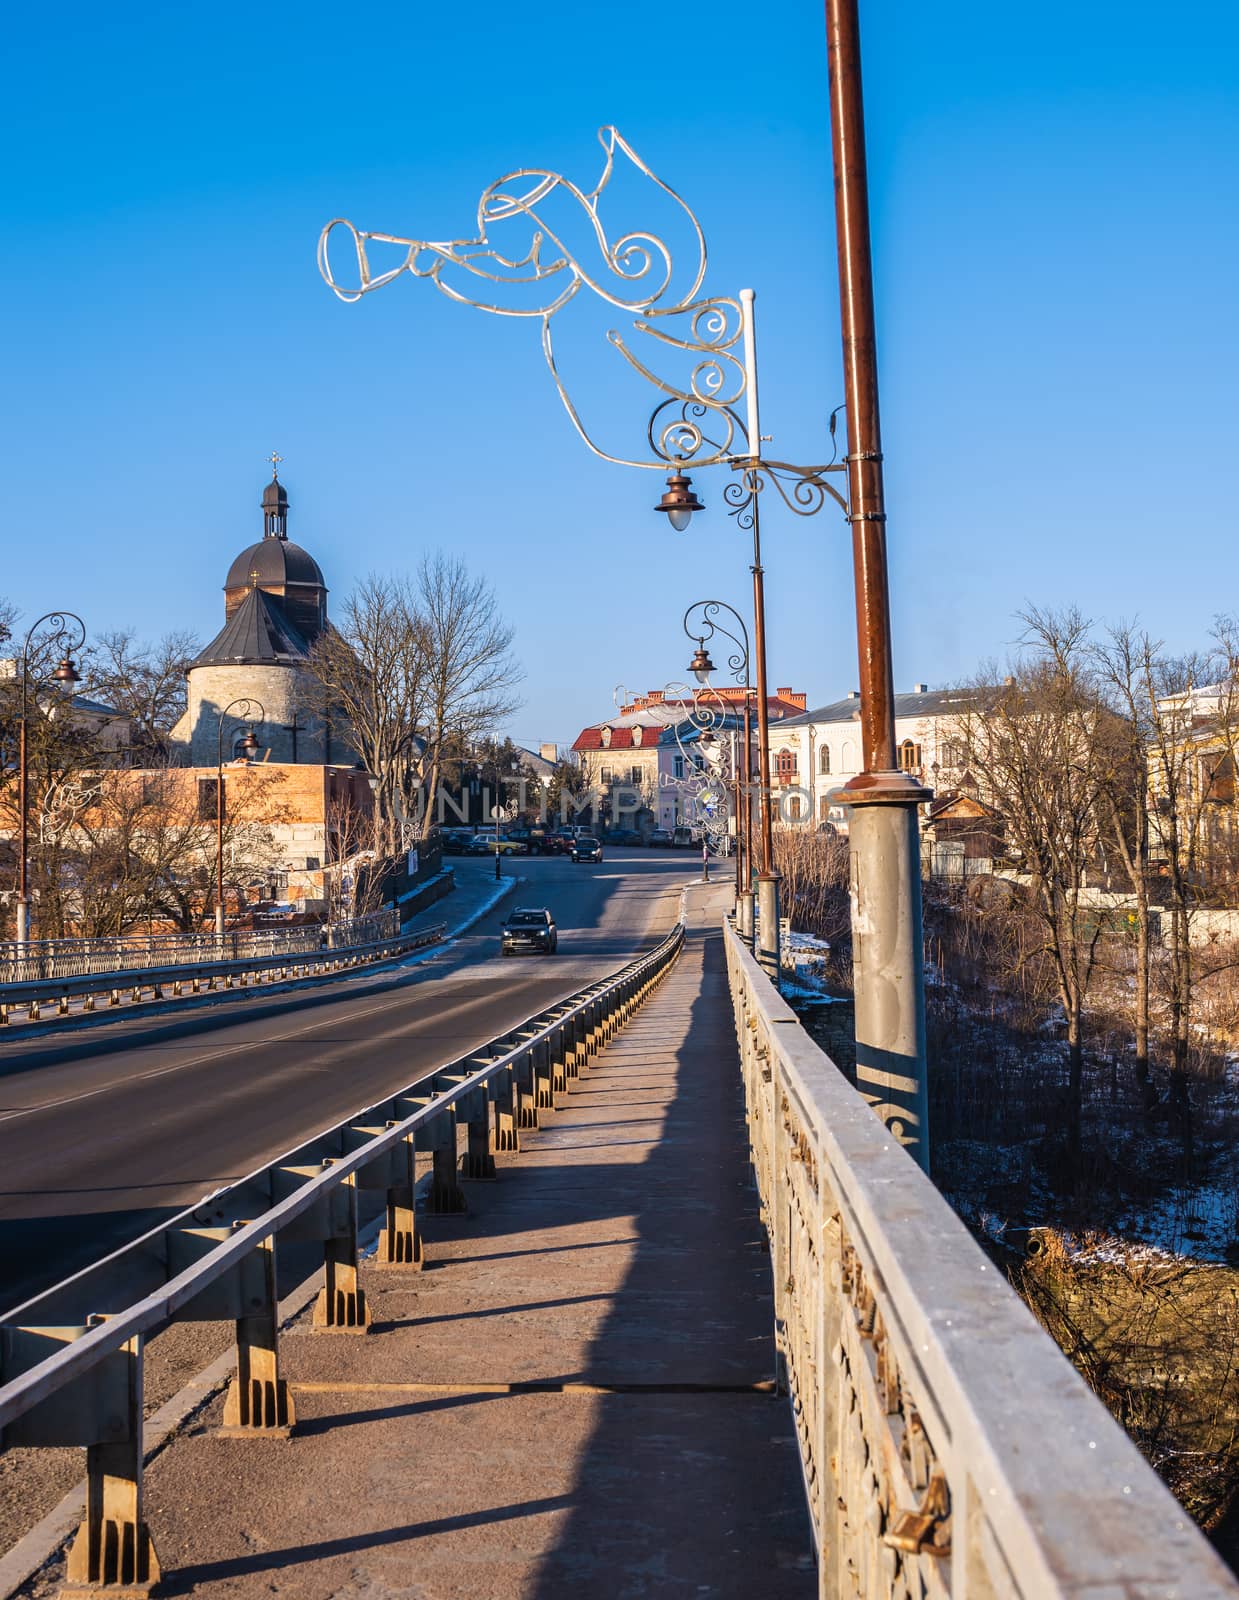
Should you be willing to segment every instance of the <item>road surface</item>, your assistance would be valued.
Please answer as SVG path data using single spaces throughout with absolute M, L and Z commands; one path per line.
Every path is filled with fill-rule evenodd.
M 693 875 L 693 863 L 681 853 L 614 850 L 602 864 L 574 864 L 563 858 L 518 858 L 503 868 L 524 880 L 511 899 L 438 954 L 380 974 L 361 974 L 310 989 L 227 1001 L 178 1017 L 175 1011 L 0 1047 L 0 1306 L 10 1308 L 223 1185 L 235 1181 L 356 1110 L 382 1099 L 657 943 L 676 919 L 681 886 Z M 561 930 L 557 957 L 499 958 L 498 926 L 512 905 L 548 905 Z

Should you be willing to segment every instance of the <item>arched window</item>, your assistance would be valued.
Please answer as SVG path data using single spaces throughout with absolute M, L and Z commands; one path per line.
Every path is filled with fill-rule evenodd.
M 797 756 L 795 750 L 783 749 L 776 753 L 776 779 L 781 784 L 789 784 L 794 781 L 797 773 Z
M 849 773 L 855 770 L 854 764 L 855 758 L 853 741 L 845 740 L 842 746 L 840 770 L 843 773 Z
M 906 771 L 914 771 L 920 768 L 921 760 L 921 751 L 919 746 L 910 739 L 905 739 L 899 747 L 898 756 L 900 769 Z
M 831 771 L 831 767 L 830 750 L 828 745 L 822 745 L 820 749 L 819 760 L 819 770 L 822 775 L 829 775 Z

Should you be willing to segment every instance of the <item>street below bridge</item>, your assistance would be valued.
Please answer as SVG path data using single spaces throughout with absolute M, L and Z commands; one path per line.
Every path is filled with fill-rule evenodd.
M 693 863 L 680 854 L 624 850 L 595 866 L 542 857 L 505 861 L 504 873 L 522 879 L 512 896 L 443 950 L 389 969 L 278 993 L 225 999 L 179 1012 L 174 1008 L 0 1045 L 0 1299 L 6 1310 L 358 1109 L 392 1093 L 652 946 L 676 921 L 682 886 L 693 874 Z M 498 928 L 512 905 L 545 905 L 561 929 L 558 956 L 502 959 L 498 951 Z

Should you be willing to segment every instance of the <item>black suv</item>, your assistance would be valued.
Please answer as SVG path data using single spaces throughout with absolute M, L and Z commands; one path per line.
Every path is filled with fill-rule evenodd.
M 557 950 L 557 929 L 550 912 L 541 908 L 521 908 L 512 910 L 501 930 L 501 954 L 537 953 L 550 954 Z

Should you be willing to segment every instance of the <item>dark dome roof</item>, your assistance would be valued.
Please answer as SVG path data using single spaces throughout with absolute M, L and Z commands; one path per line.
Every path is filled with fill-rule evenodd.
M 262 497 L 263 510 L 274 507 L 280 507 L 287 508 L 289 502 L 287 492 L 283 485 L 277 479 L 273 479 L 265 488 Z
M 232 562 L 225 584 L 226 590 L 250 587 L 256 582 L 252 574 L 257 573 L 257 585 L 274 585 L 303 584 L 326 588 L 322 572 L 315 560 L 300 546 L 284 538 L 267 537 L 247 548 Z

